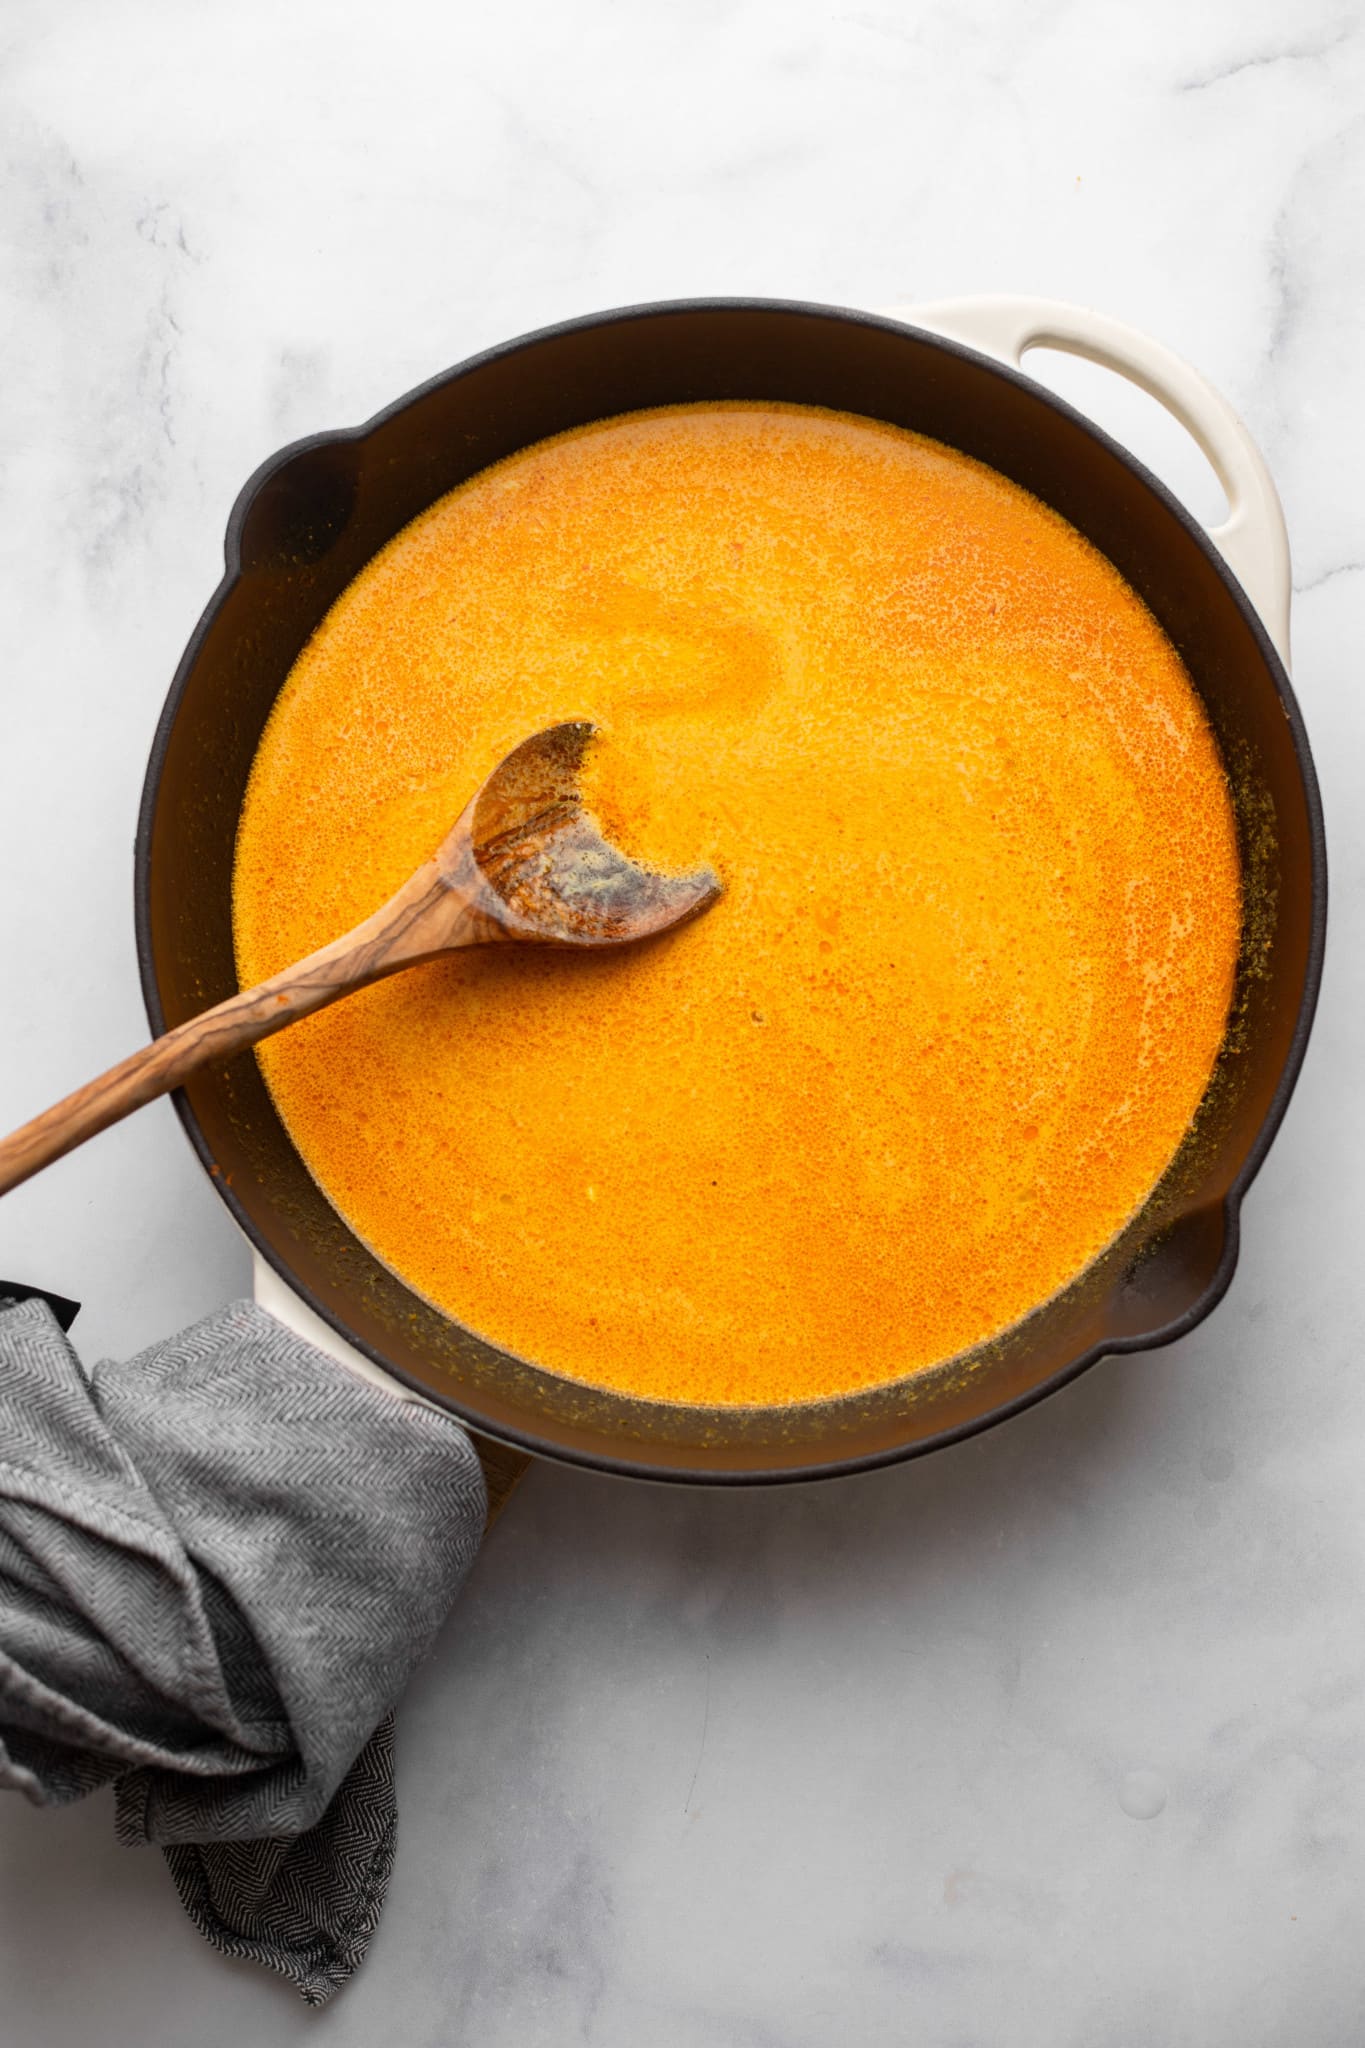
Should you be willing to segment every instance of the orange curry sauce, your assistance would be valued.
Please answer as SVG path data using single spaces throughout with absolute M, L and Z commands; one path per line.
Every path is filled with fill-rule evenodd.
M 1180 658 L 1118 572 L 1057 515 L 988 468 L 908 431 L 810 408 L 737 404 L 674 408 L 607 421 L 528 449 L 477 477 L 418 517 L 344 592 L 294 666 L 261 742 L 240 823 L 234 916 L 243 983 L 263 977 L 361 920 L 429 854 L 501 754 L 543 724 L 587 716 L 604 730 L 590 771 L 594 805 L 607 830 L 660 867 L 714 863 L 727 888 L 717 909 L 661 943 L 605 957 L 513 948 L 466 953 L 381 983 L 269 1041 L 259 1055 L 278 1109 L 311 1172 L 356 1232 L 418 1291 L 494 1342 L 571 1378 L 670 1401 L 776 1403 L 833 1395 L 907 1375 L 1002 1330 L 1079 1274 L 1141 1204 L 1176 1152 L 1202 1097 L 1225 1030 L 1240 935 L 1239 866 L 1226 776 Z

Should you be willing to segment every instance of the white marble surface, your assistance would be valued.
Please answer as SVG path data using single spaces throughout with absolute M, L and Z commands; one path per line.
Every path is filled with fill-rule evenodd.
M 511 1506 L 401 1720 L 402 1844 L 389 1909 L 364 1972 L 319 2022 L 276 1983 L 208 1952 L 181 1915 L 158 1856 L 115 1847 L 106 1800 L 52 1817 L 10 1802 L 0 1816 L 0 2031 L 7 2048 L 234 2048 L 296 2042 L 810 2048 L 840 2040 L 950 2048 L 1331 2048 L 1360 2039 L 1365 1998 L 1365 1262 L 1360 1253 L 1365 822 L 1359 805 L 1365 623 L 1365 114 L 1365 21 L 1355 0 L 865 0 L 512 0 L 339 1 L 8 0 L 0 20 L 4 333 L 1 384 L 0 1127 L 7 1127 L 128 1048 L 142 1032 L 131 932 L 130 849 L 144 758 L 171 669 L 218 572 L 224 517 L 240 480 L 281 440 L 359 417 L 480 345 L 577 311 L 656 296 L 745 291 L 877 304 L 1008 289 L 1088 301 L 1146 326 L 1202 365 L 1247 414 L 1283 487 L 1297 560 L 1296 675 L 1325 782 L 1336 891 L 1324 1003 L 1296 1103 L 1246 1211 L 1242 1272 L 1208 1325 L 1166 1353 L 1103 1365 L 1062 1397 L 986 1438 L 917 1465 L 821 1489 L 720 1496 L 652 1490 L 540 1467 Z M 4 1202 L 0 1267 L 85 1298 L 78 1335 L 90 1354 L 134 1348 L 245 1287 L 246 1255 L 161 1106 Z M 1097 374 L 1067 374 L 1208 504 L 1200 466 Z

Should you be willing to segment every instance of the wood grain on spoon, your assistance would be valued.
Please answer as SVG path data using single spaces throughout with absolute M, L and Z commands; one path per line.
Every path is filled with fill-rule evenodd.
M 363 986 L 443 953 L 477 945 L 512 942 L 588 948 L 617 947 L 659 934 L 708 909 L 720 895 L 720 882 L 709 869 L 675 877 L 647 871 L 601 835 L 579 792 L 579 770 L 594 728 L 583 721 L 548 728 L 525 741 L 504 759 L 476 792 L 437 852 L 375 913 L 348 933 L 278 974 L 183 1023 L 0 1141 L 0 1195 L 93 1136 L 180 1083 L 202 1064 L 227 1058 Z

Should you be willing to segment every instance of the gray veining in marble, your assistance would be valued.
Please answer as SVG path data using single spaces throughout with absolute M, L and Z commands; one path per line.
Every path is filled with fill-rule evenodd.
M 1284 495 L 1296 557 L 1295 673 L 1322 769 L 1333 857 L 1333 924 L 1319 1025 L 1292 1113 L 1247 1207 L 1241 1274 L 1213 1321 L 1166 1353 L 1103 1365 L 1068 1393 L 991 1436 L 915 1466 L 817 1490 L 694 1496 L 539 1468 L 510 1507 L 401 1719 L 402 1841 L 390 1909 L 363 1974 L 320 2021 L 272 1982 L 210 1954 L 182 1917 L 158 1858 L 116 1847 L 105 1801 L 49 1817 L 11 1802 L 0 1815 L 0 2035 L 7 2048 L 237 2048 L 304 2042 L 687 2048 L 822 2048 L 831 2041 L 965 2048 L 1337 2048 L 1365 2034 L 1365 1264 L 1359 1250 L 1364 1140 L 1365 828 L 1359 791 L 1365 706 L 1365 21 L 1355 0 L 866 0 L 503 0 L 499 3 L 9 0 L 0 23 L 0 349 L 0 944 L 0 1127 L 8 1127 L 130 1047 L 144 1028 L 132 955 L 130 849 L 143 763 L 167 680 L 220 567 L 222 528 L 238 484 L 283 439 L 358 419 L 466 352 L 549 320 L 646 297 L 748 291 L 878 305 L 1004 289 L 1087 301 L 1146 327 L 1206 369 L 1260 436 Z M 125 1352 L 245 1288 L 246 1256 L 161 1105 L 5 1201 L 0 1267 L 84 1297 L 83 1345 Z M 1069 366 L 1052 372 L 1211 510 L 1200 462 L 1140 402 Z

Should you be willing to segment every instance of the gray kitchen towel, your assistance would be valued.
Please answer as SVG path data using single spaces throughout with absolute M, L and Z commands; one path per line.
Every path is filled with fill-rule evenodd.
M 478 1547 L 486 1513 L 485 1481 L 472 1442 L 454 1422 L 350 1375 L 250 1302 L 237 1302 L 124 1364 L 102 1363 L 87 1376 L 47 1304 L 35 1298 L 0 1308 L 0 1786 L 57 1806 L 113 1781 L 119 1839 L 162 1846 L 185 1909 L 216 1948 L 278 1970 L 315 2006 L 324 2003 L 361 1961 L 380 1912 L 395 1848 L 392 1706 L 451 1605 Z

